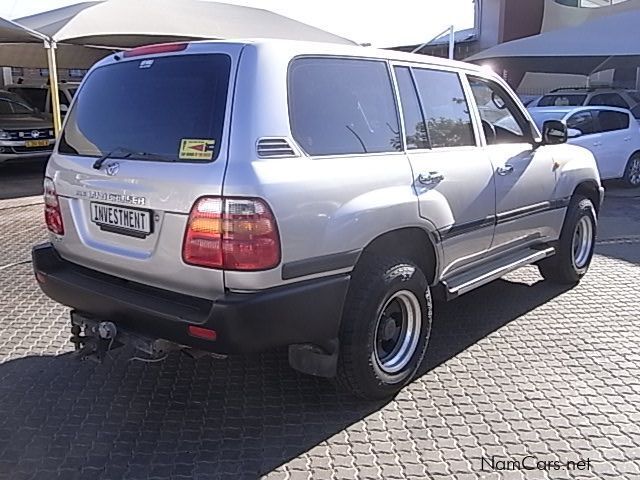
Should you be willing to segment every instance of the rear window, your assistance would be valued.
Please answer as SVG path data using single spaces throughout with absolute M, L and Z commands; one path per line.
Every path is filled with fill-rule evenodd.
M 583 105 L 586 99 L 586 95 L 576 94 L 564 94 L 560 95 L 546 95 L 541 98 L 536 106 L 542 107 L 551 106 L 579 106 Z
M 290 67 L 289 80 L 290 119 L 293 136 L 309 155 L 334 155 L 399 151 L 401 147 L 400 132 L 396 107 L 390 78 L 386 63 L 382 61 L 332 58 L 302 58 L 294 61 Z
M 137 152 L 161 157 L 171 161 L 212 161 L 219 154 L 226 105 L 231 62 L 229 55 L 219 54 L 173 56 L 121 62 L 98 68 L 89 74 L 69 115 L 59 146 L 60 153 L 72 155 L 101 156 L 114 151 L 128 152 L 127 158 L 137 159 Z M 138 158 L 153 158 L 141 154 Z

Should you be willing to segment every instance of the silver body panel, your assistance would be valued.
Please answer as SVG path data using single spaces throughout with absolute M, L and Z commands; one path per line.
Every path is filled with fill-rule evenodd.
M 566 208 L 553 209 L 500 224 L 489 224 L 446 239 L 445 233 L 457 225 L 524 207 L 567 198 L 582 180 L 600 181 L 593 157 L 587 150 L 569 146 L 485 145 L 478 110 L 472 100 L 470 105 L 477 141 L 477 147 L 389 153 L 308 157 L 294 140 L 289 120 L 287 74 L 291 60 L 301 55 L 376 58 L 392 63 L 417 64 L 485 76 L 506 86 L 502 80 L 471 65 L 415 55 L 364 48 L 286 41 L 250 41 L 242 42 L 194 42 L 181 54 L 226 52 L 233 58 L 223 141 L 218 160 L 197 165 L 112 159 L 120 166 L 116 176 L 92 169 L 93 158 L 65 156 L 55 152 L 49 162 L 46 175 L 54 179 L 61 200 L 66 234 L 52 239 L 61 257 L 87 267 L 127 279 L 199 297 L 215 299 L 226 291 L 255 291 L 312 278 L 348 272 L 351 266 L 283 280 L 282 265 L 347 252 L 359 252 L 381 234 L 408 227 L 421 228 L 434 240 L 437 259 L 436 281 L 515 249 L 558 239 Z M 188 212 L 197 198 L 204 195 L 258 197 L 266 200 L 276 217 L 281 241 L 282 261 L 275 269 L 257 272 L 235 272 L 188 266 L 182 260 L 181 252 Z M 91 196 L 107 195 L 110 203 L 134 207 L 140 197 L 157 218 L 153 234 L 142 240 L 102 231 L 89 221 L 87 212 Z M 286 139 L 296 154 L 266 159 L 256 154 L 257 141 L 264 138 Z M 433 188 L 424 188 L 416 182 L 421 173 L 436 170 L 442 172 L 445 179 Z M 496 176 L 496 168 L 509 161 L 514 162 L 514 174 L 508 178 Z M 113 55 L 99 63 L 96 69 L 114 62 Z

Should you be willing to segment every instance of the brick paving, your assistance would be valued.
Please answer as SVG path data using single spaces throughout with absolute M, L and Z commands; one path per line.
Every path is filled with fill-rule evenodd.
M 631 234 L 603 240 L 590 272 L 578 287 L 568 290 L 544 283 L 534 267 L 523 269 L 450 303 L 437 305 L 430 347 L 421 376 L 388 403 L 362 403 L 337 392 L 330 383 L 296 373 L 288 368 L 285 351 L 225 360 L 193 359 L 179 353 L 156 365 L 128 361 L 130 351 L 119 349 L 103 366 L 70 359 L 68 310 L 42 296 L 33 279 L 28 259 L 30 246 L 46 238 L 41 222 L 41 205 L 3 207 L 0 201 L 0 479 L 192 479 L 226 478 L 321 479 L 387 478 L 446 479 L 640 479 L 640 237 Z M 551 470 L 499 470 L 501 461 L 524 461 L 530 468 L 537 461 L 560 462 L 589 460 L 589 469 Z M 633 209 L 626 222 L 640 222 Z M 498 469 L 492 470 L 489 462 L 493 458 Z

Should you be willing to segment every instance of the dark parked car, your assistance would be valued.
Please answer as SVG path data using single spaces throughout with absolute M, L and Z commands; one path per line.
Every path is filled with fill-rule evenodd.
M 55 142 L 55 137 L 52 122 L 50 116 L 42 113 L 31 106 L 21 97 L 11 92 L 0 90 L 0 164 L 6 161 L 38 157 L 47 157 L 51 152 Z

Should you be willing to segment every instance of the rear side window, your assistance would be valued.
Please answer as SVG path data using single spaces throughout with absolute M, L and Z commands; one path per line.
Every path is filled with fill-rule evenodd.
M 590 101 L 589 100 L 589 105 L 596 106 L 608 106 L 624 108 L 629 108 L 628 104 L 619 94 L 615 93 L 606 93 L 604 94 L 600 94 L 594 95 Z
M 98 68 L 89 74 L 68 116 L 59 147 L 61 153 L 71 155 L 100 156 L 120 149 L 130 159 L 152 159 L 149 154 L 171 161 L 211 161 L 217 157 L 222 136 L 231 64 L 230 56 L 223 54 L 171 56 L 121 62 Z
M 454 72 L 450 72 L 416 68 L 413 69 L 427 126 L 428 135 L 432 148 L 471 146 L 476 145 L 469 109 L 459 76 Z
M 408 150 L 429 148 L 429 141 L 423 116 L 415 87 L 409 67 L 395 67 L 395 73 L 399 90 L 406 133 L 406 147 Z
M 300 58 L 293 61 L 289 70 L 289 99 L 290 119 L 293 136 L 309 155 L 331 155 L 390 152 L 401 150 L 401 144 L 397 113 L 389 73 L 385 62 L 372 60 L 329 58 Z
M 600 110 L 596 113 L 601 132 L 608 132 L 618 130 L 623 130 L 629 128 L 629 115 L 624 113 L 604 110 Z

